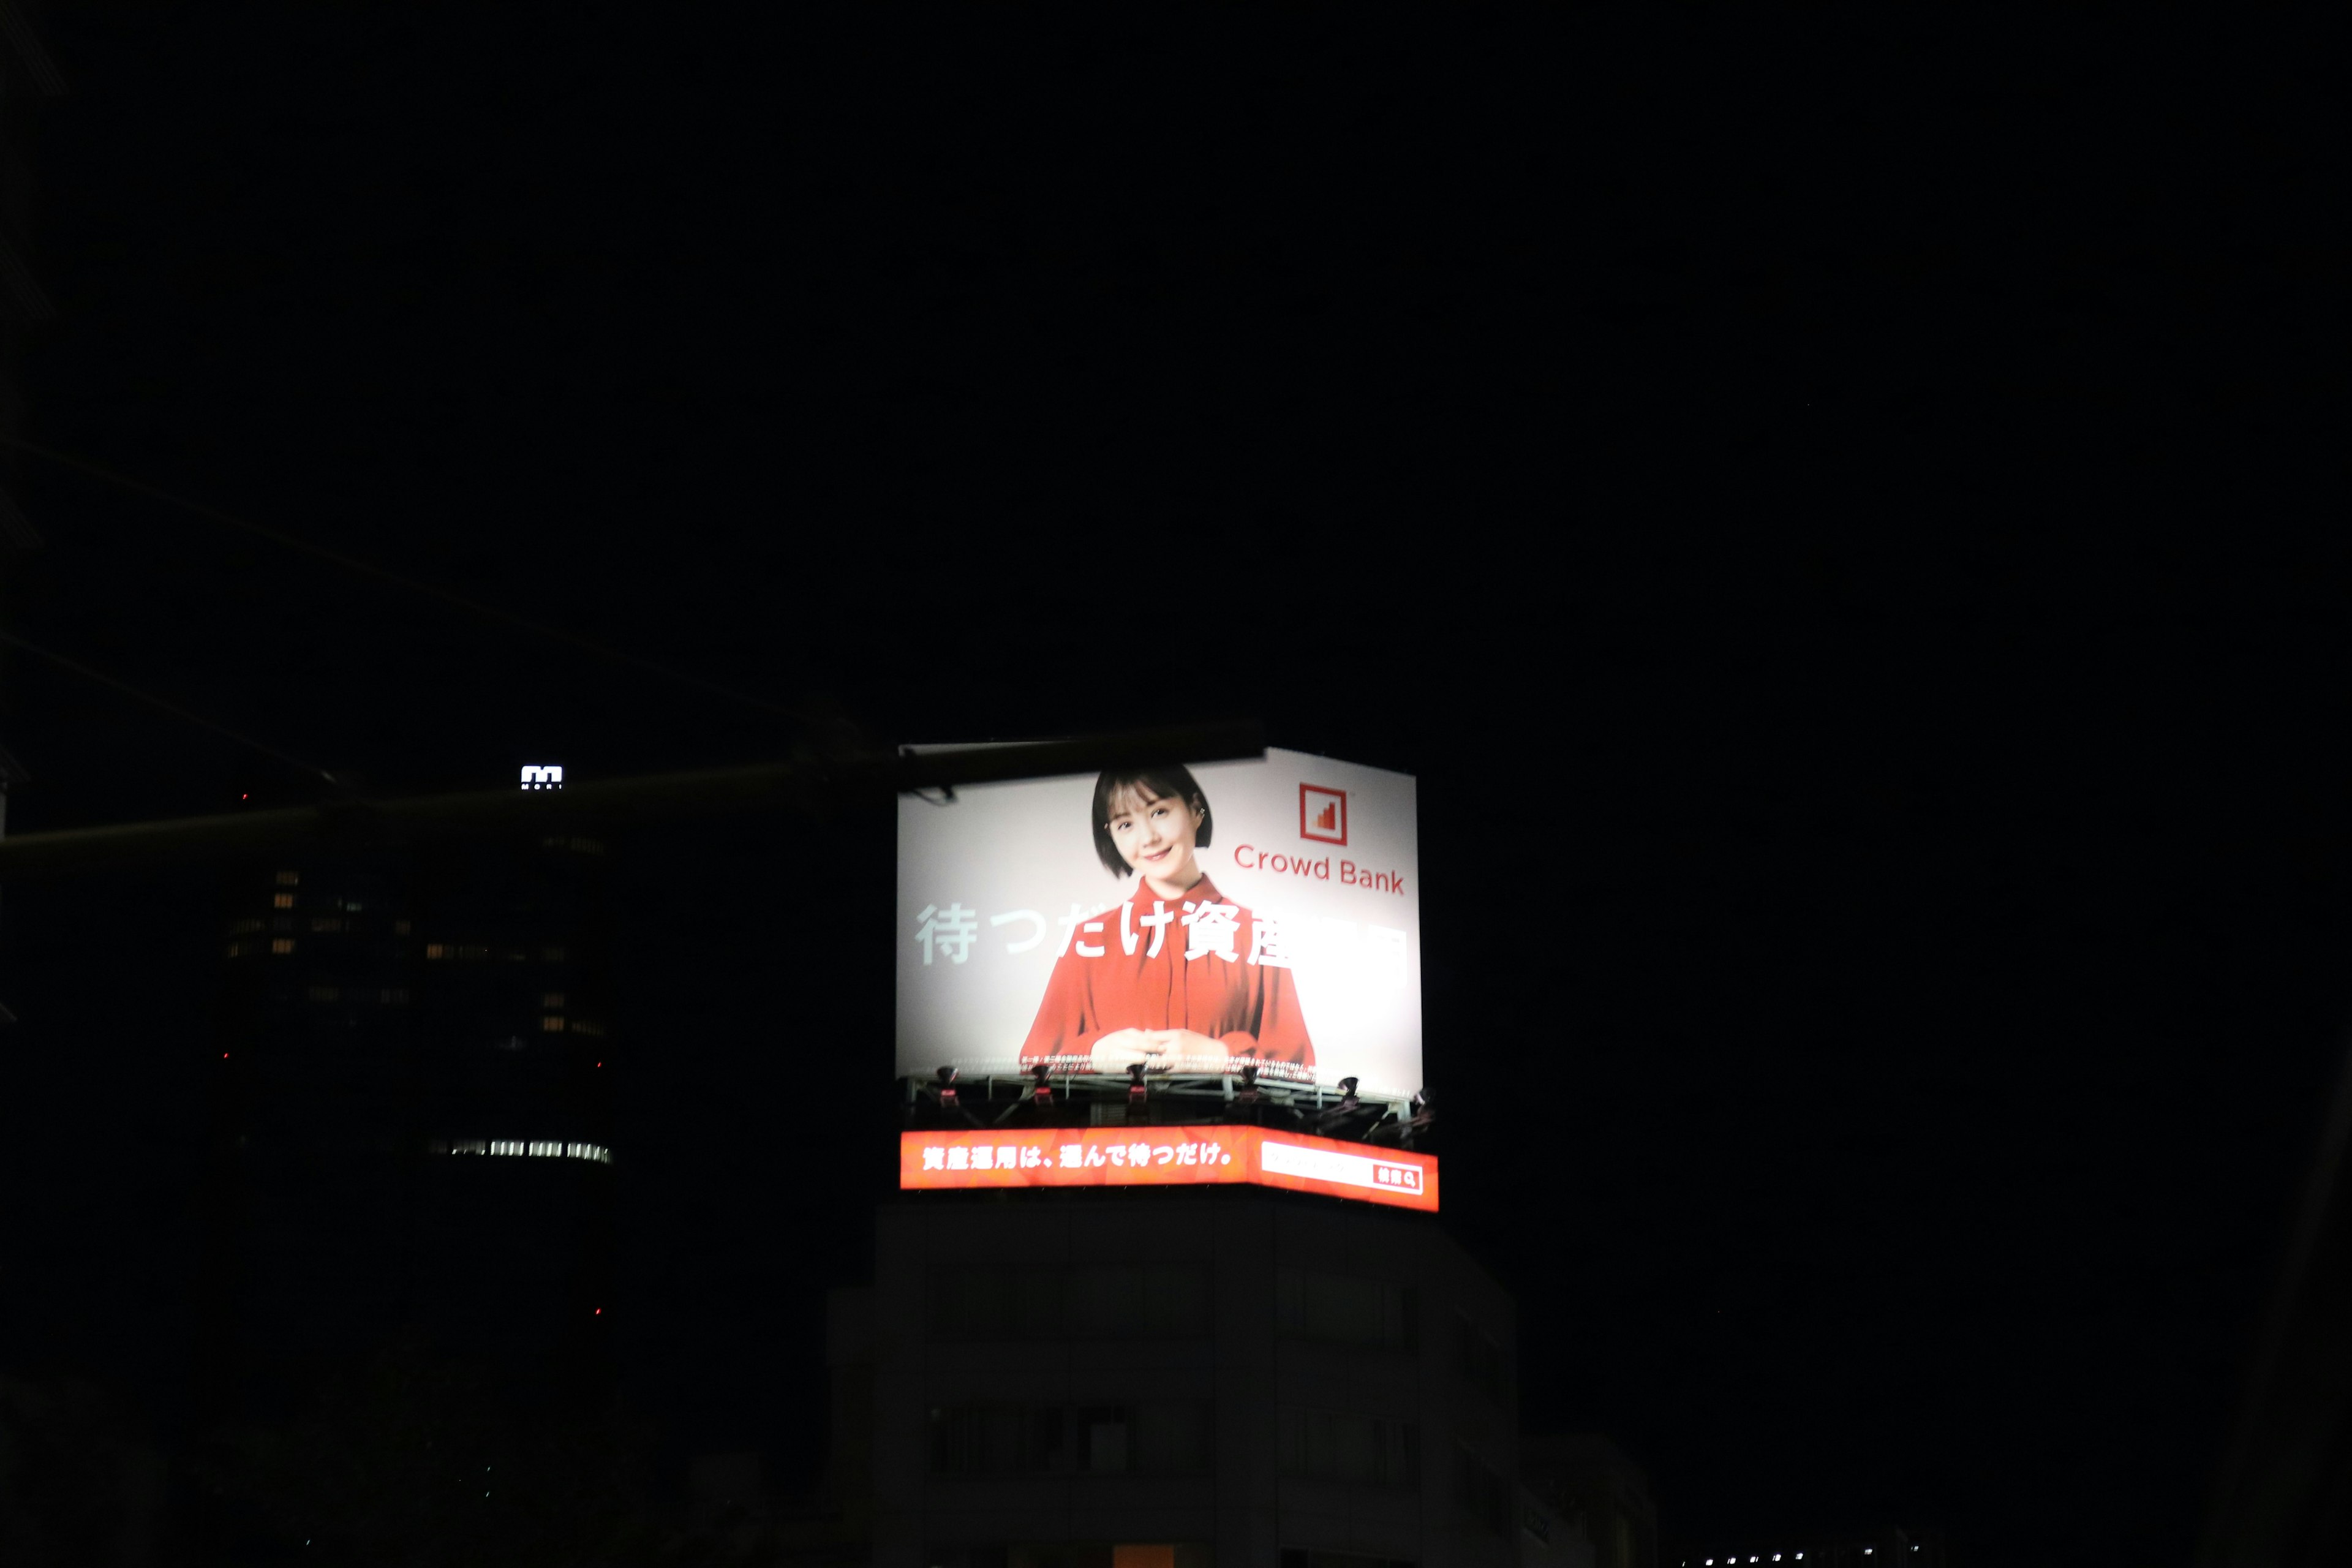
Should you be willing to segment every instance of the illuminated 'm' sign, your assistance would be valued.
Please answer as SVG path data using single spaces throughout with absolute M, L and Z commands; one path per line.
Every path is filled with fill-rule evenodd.
M 1438 1210 L 1438 1163 L 1435 1156 L 1247 1126 L 1193 1126 L 902 1132 L 900 1185 L 903 1190 L 981 1188 L 1244 1184 L 1312 1193 L 1432 1212 Z
M 560 765 L 527 765 L 521 767 L 520 788 L 527 791 L 544 790 L 561 790 L 563 786 L 564 769 Z

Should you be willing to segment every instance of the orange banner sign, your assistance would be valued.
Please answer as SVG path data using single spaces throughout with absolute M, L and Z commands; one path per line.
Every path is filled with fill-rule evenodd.
M 907 1132 L 901 1135 L 900 1187 L 905 1190 L 1218 1184 L 1244 1183 L 1434 1212 L 1438 1209 L 1438 1163 L 1434 1156 L 1248 1126 L 1187 1126 Z

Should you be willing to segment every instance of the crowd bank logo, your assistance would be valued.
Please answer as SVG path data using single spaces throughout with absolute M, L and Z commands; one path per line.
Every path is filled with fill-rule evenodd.
M 1346 791 L 1303 784 L 1300 787 L 1300 835 L 1302 838 L 1346 847 L 1348 843 L 1348 798 Z

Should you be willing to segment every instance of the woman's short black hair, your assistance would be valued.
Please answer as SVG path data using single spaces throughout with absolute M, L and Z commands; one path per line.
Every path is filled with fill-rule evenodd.
M 1124 878 L 1133 871 L 1111 837 L 1108 824 L 1111 802 L 1120 794 L 1136 789 L 1148 790 L 1154 799 L 1179 799 L 1202 815 L 1195 837 L 1196 845 L 1205 847 L 1211 845 L 1214 817 L 1205 796 L 1188 769 L 1179 763 L 1148 767 L 1108 770 L 1099 774 L 1093 795 L 1092 829 L 1098 858 L 1114 875 Z

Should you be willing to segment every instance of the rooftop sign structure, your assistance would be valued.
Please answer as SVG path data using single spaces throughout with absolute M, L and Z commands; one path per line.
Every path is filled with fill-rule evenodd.
M 1252 1126 L 1191 1125 L 985 1131 L 908 1131 L 901 1134 L 899 1187 L 908 1190 L 1219 1184 L 1244 1184 L 1364 1201 L 1433 1213 L 1438 1209 L 1438 1162 L 1433 1155 Z

